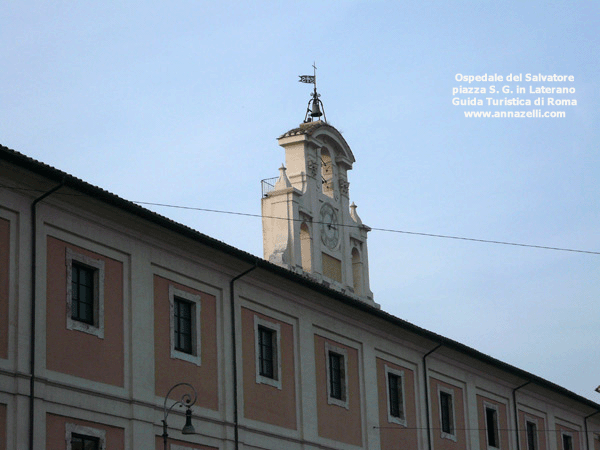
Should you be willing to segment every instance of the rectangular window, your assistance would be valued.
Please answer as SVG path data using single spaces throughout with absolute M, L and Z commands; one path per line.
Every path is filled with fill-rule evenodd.
M 87 324 L 94 325 L 94 315 L 95 303 L 94 299 L 95 287 L 95 269 L 85 266 L 79 263 L 73 262 L 72 266 L 71 317 L 73 319 Z
M 275 358 L 274 344 L 275 330 L 259 325 L 258 328 L 259 362 L 259 372 L 260 376 L 272 379 L 275 379 L 275 372 L 274 368 L 275 362 L 274 358 Z
M 172 285 L 169 286 L 170 322 L 170 348 L 171 358 L 184 360 L 200 366 L 201 364 L 200 320 L 201 300 L 200 295 L 179 289 Z
M 404 371 L 388 366 L 386 363 L 384 366 L 386 381 L 388 400 L 387 404 L 388 410 L 388 422 L 407 426 L 404 405 Z
M 397 419 L 404 420 L 404 407 L 403 402 L 402 381 L 402 377 L 399 375 L 388 371 L 388 386 L 389 408 L 389 413 L 392 417 Z
M 280 324 L 255 315 L 254 320 L 255 351 L 256 377 L 256 382 L 260 384 L 266 384 L 282 390 L 281 373 L 281 348 L 280 344 L 281 328 Z
M 93 428 L 89 426 L 70 423 L 65 424 L 66 431 L 65 435 L 66 439 L 66 450 L 106 450 L 106 431 L 102 429 Z
M 335 346 L 325 341 L 325 355 L 327 382 L 328 404 L 349 408 L 347 385 L 348 386 L 347 372 L 348 356 L 348 350 L 340 346 Z
M 100 438 L 88 436 L 76 434 L 72 434 L 71 441 L 71 450 L 100 450 Z
M 486 406 L 485 409 L 486 431 L 487 435 L 487 441 L 488 447 L 496 448 L 500 448 L 499 442 L 498 427 L 498 414 L 496 408 Z
M 563 433 L 562 436 L 563 446 L 563 450 L 573 450 L 573 445 L 572 436 L 569 434 L 567 434 Z
M 343 379 L 342 375 L 344 361 L 343 360 L 343 355 L 330 351 L 329 354 L 329 366 L 330 390 L 329 392 L 331 397 L 338 400 L 343 400 Z
M 96 259 L 86 255 L 77 253 L 68 247 L 66 253 L 67 281 L 67 321 L 67 329 L 80 331 L 94 335 L 100 338 L 104 338 L 104 297 L 105 263 L 102 259 Z
M 533 422 L 529 421 L 526 422 L 527 444 L 527 450 L 537 450 L 537 424 Z
M 452 394 L 448 392 L 440 391 L 440 409 L 441 423 L 442 433 L 452 436 L 454 435 L 454 428 L 453 405 L 453 401 Z
M 193 303 L 177 297 L 174 298 L 174 330 L 175 350 L 189 354 L 193 354 Z

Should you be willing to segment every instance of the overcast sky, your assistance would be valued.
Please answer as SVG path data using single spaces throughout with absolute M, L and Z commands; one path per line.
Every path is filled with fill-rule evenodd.
M 298 83 L 298 75 L 311 74 L 316 61 L 318 85 L 328 121 L 344 135 L 357 160 L 349 176 L 351 196 L 365 225 L 379 228 L 600 252 L 600 172 L 599 7 L 598 1 L 507 1 L 387 2 L 379 1 L 229 2 L 175 1 L 87 2 L 6 1 L 0 12 L 0 143 L 132 201 L 151 202 L 259 215 L 262 178 L 276 177 L 285 157 L 275 138 L 302 122 L 312 86 Z M 369 236 L 371 287 L 377 302 L 388 312 L 556 383 L 596 402 L 600 399 L 594 388 L 600 384 L 599 255 L 474 242 L 373 230 Z M 262 256 L 261 218 L 153 207 L 151 209 L 250 253 Z M 577 106 L 459 106 L 452 104 L 454 86 L 488 87 L 575 87 L 572 94 L 494 94 L 494 99 L 515 98 L 534 100 L 540 97 L 576 100 Z M 466 118 L 464 111 L 534 111 L 565 111 L 564 118 Z M 505 82 L 508 74 L 573 75 L 573 82 Z M 499 74 L 505 81 L 469 83 L 455 79 L 457 75 Z M 465 94 L 454 97 L 485 99 L 491 95 Z

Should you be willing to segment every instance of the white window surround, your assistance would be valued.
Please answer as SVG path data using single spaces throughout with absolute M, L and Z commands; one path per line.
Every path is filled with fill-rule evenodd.
M 388 422 L 393 423 L 399 424 L 406 427 L 407 426 L 405 406 L 404 374 L 404 371 L 395 369 L 385 365 L 386 395 L 389 397 L 390 392 L 389 379 L 389 373 L 398 376 L 400 379 L 400 384 L 399 391 L 401 402 L 401 417 L 396 417 L 391 415 L 390 406 L 390 402 L 389 398 L 387 402 Z
M 281 328 L 280 324 L 268 321 L 254 314 L 254 327 L 255 349 L 256 382 L 259 384 L 266 384 L 282 390 L 281 359 L 281 346 L 280 344 Z M 273 355 L 275 360 L 274 363 L 274 372 L 275 378 L 271 378 L 260 375 L 260 365 L 259 330 L 259 326 L 272 330 L 275 334 L 275 342 L 273 342 L 274 350 Z
M 325 351 L 327 392 L 328 404 L 339 406 L 349 409 L 348 380 L 348 372 L 347 368 L 348 360 L 348 351 L 344 348 L 333 345 L 328 342 L 325 342 Z M 332 352 L 341 355 L 343 359 L 342 390 L 342 400 L 333 398 L 331 394 L 331 381 L 330 377 L 331 373 L 330 369 L 329 356 L 330 352 Z
M 443 386 L 438 385 L 438 394 L 439 414 L 440 426 L 441 438 L 451 440 L 455 442 L 457 441 L 456 430 L 455 399 L 454 390 Z M 451 425 L 453 433 L 447 433 L 442 430 L 442 416 L 441 393 L 443 392 L 451 396 L 451 409 L 450 413 Z
M 500 433 L 499 417 L 500 411 L 498 405 L 484 401 L 483 404 L 484 408 L 484 416 L 486 431 L 486 445 L 489 450 L 493 450 L 502 448 Z M 488 434 L 487 409 L 495 410 L 496 414 L 496 431 L 495 429 L 497 440 L 497 446 L 495 447 L 489 445 L 488 438 Z
M 80 331 L 94 335 L 101 339 L 104 339 L 104 295 L 105 273 L 105 264 L 103 260 L 90 257 L 76 252 L 67 247 L 66 252 L 67 284 L 66 307 L 67 320 L 66 318 L 67 329 Z M 76 320 L 72 319 L 72 285 L 73 261 L 88 267 L 94 270 L 94 324 L 89 324 Z
M 201 334 L 200 330 L 201 308 L 201 299 L 200 295 L 191 293 L 177 288 L 173 285 L 169 285 L 169 302 L 170 308 L 169 312 L 170 328 L 170 358 L 183 360 L 201 366 Z M 175 333 L 174 312 L 175 298 L 180 298 L 192 303 L 192 353 L 190 354 L 175 349 Z
M 539 448 L 539 436 L 540 428 L 538 425 L 538 418 L 525 414 L 524 421 L 525 419 L 525 447 L 523 447 L 527 450 L 529 448 L 528 445 L 528 435 L 527 424 L 530 423 L 534 425 L 535 427 L 535 446 L 536 450 Z
M 72 450 L 72 435 L 75 434 L 97 438 L 99 439 L 99 450 L 106 450 L 106 431 L 104 430 L 94 428 L 71 423 L 66 423 L 66 432 L 65 436 L 66 442 L 66 450 Z
M 538 418 L 529 414 L 525 413 L 524 416 L 525 423 L 526 422 L 530 422 L 537 426 L 538 426 Z
M 561 443 L 560 443 L 562 450 L 570 450 L 565 448 L 564 447 L 564 440 L 565 436 L 570 438 L 571 444 L 571 450 L 575 450 L 575 446 L 573 434 L 572 432 L 564 431 L 561 430 Z

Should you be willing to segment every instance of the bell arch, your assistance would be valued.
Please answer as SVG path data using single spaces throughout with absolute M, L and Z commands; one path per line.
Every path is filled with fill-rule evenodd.
M 353 285 L 354 293 L 357 295 L 363 295 L 363 288 L 364 284 L 363 279 L 363 265 L 361 257 L 359 250 L 354 246 L 351 253 L 352 265 Z
M 330 197 L 333 197 L 334 190 L 333 181 L 333 175 L 334 171 L 333 162 L 332 156 L 330 152 L 326 147 L 321 147 L 321 166 L 322 188 L 322 193 Z
M 300 227 L 300 243 L 301 263 L 302 269 L 306 272 L 312 272 L 312 240 L 309 228 L 306 222 L 303 222 Z

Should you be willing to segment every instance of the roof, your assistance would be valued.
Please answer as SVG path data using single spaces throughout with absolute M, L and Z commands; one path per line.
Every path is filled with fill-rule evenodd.
M 499 360 L 458 342 L 422 328 L 368 304 L 319 283 L 310 278 L 274 264 L 165 217 L 64 172 L 4 146 L 0 145 L 0 160 L 10 163 L 53 181 L 92 197 L 102 202 L 169 230 L 199 243 L 223 252 L 241 261 L 265 270 L 311 289 L 349 306 L 421 337 L 432 341 L 436 344 L 451 349 L 542 387 L 556 392 L 593 409 L 600 411 L 600 405 L 556 384 Z M 311 134 L 319 128 L 325 126 L 334 128 L 321 121 L 311 123 L 312 126 L 302 127 L 291 130 L 280 137 L 285 137 L 295 132 L 299 134 Z
M 341 145 L 340 150 L 342 156 L 350 166 L 355 160 L 352 150 L 343 136 L 336 128 L 326 122 L 318 120 L 320 121 L 308 122 L 302 123 L 296 128 L 290 130 L 278 137 L 278 140 L 291 137 L 304 135 L 308 137 L 315 135 L 315 137 L 326 136 L 326 139 L 331 139 L 333 137 L 339 141 L 336 145 Z
M 299 135 L 305 135 L 310 136 L 318 130 L 322 128 L 326 128 L 332 131 L 337 135 L 344 145 L 349 146 L 347 142 L 339 131 L 334 127 L 326 122 L 318 120 L 320 121 L 309 122 L 303 123 L 300 126 L 290 130 L 278 137 L 278 139 Z
M 294 128 L 283 134 L 277 139 L 279 139 L 292 136 L 305 134 L 310 136 L 313 132 L 322 127 L 326 127 L 335 128 L 323 121 L 319 121 L 307 122 L 303 123 L 298 127 Z

